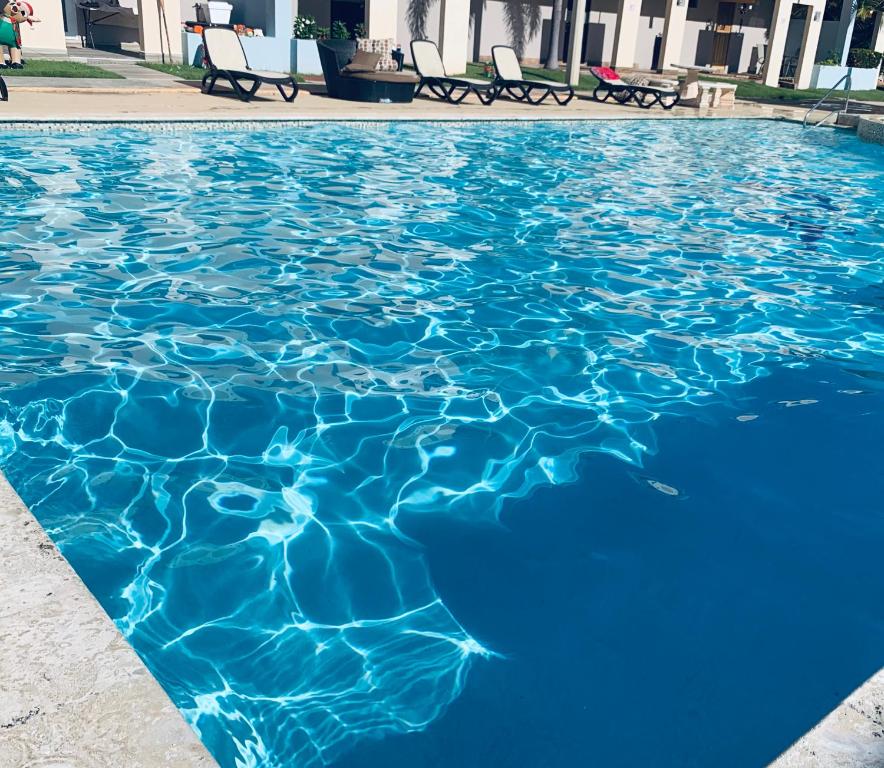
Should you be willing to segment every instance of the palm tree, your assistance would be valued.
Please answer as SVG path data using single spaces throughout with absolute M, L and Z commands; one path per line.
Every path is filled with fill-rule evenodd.
M 849 19 L 842 42 L 841 53 L 841 66 L 847 66 L 847 61 L 851 45 L 856 19 L 866 19 L 877 12 L 884 13 L 884 0 L 844 0 L 845 3 L 851 3 Z
M 406 10 L 406 17 L 411 35 L 412 39 L 424 39 L 427 37 L 426 30 L 427 21 L 431 7 L 435 2 L 435 0 L 410 0 Z
M 518 58 L 522 58 L 527 41 L 539 31 L 542 21 L 541 11 L 539 5 L 539 0 L 506 0 L 504 7 L 504 12 L 511 45 L 515 51 Z
M 559 67 L 560 37 L 564 13 L 564 0 L 553 0 L 550 33 L 549 48 L 545 63 L 545 68 L 549 70 L 557 70 Z

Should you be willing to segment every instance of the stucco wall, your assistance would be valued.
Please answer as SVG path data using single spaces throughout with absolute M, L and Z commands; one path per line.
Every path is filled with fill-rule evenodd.
M 472 3 L 470 50 L 472 59 L 490 59 L 492 46 L 499 44 L 514 44 L 507 20 L 506 3 L 501 0 L 488 0 L 483 5 L 477 0 Z M 610 63 L 613 53 L 617 8 L 617 0 L 593 0 L 588 18 L 587 62 L 592 63 Z M 709 51 L 711 37 L 707 31 L 714 25 L 719 0 L 699 0 L 698 7 L 689 9 L 680 63 L 706 65 L 704 51 Z M 741 71 L 747 71 L 754 61 L 753 47 L 765 40 L 768 21 L 772 10 L 772 0 L 763 0 L 743 17 L 742 37 L 734 36 L 729 54 Z M 636 67 L 650 68 L 652 64 L 655 40 L 662 32 L 666 0 L 643 0 L 636 44 Z M 524 36 L 523 62 L 533 64 L 539 62 L 547 51 L 551 8 L 550 2 L 543 2 L 539 8 L 539 23 Z M 408 14 L 409 0 L 399 0 L 398 41 L 406 51 L 413 36 Z M 430 39 L 438 40 L 439 0 L 428 0 L 425 32 Z M 301 0 L 301 8 L 327 6 L 327 0 Z
M 66 51 L 62 6 L 60 0 L 29 0 L 34 9 L 35 16 L 42 21 L 31 26 L 25 24 L 22 28 L 22 44 L 27 58 L 28 52 L 62 52 Z

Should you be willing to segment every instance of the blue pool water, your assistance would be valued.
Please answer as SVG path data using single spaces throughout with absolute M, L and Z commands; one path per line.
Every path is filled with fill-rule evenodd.
M 3 471 L 224 767 L 762 766 L 884 664 L 884 468 L 884 151 L 841 134 L 763 122 L 629 122 L 625 123 L 323 126 L 244 132 L 158 135 L 118 129 L 79 135 L 13 135 L 4 145 L 0 328 L 0 453 Z

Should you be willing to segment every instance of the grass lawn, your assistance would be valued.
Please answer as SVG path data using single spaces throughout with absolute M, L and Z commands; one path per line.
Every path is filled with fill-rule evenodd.
M 795 101 L 818 100 L 825 95 L 826 89 L 795 90 L 787 88 L 780 88 L 767 86 L 758 81 L 737 80 L 725 77 L 709 75 L 701 75 L 701 80 L 706 80 L 738 83 L 736 96 L 741 99 L 760 101 L 781 101 L 788 102 Z M 871 101 L 884 101 L 884 90 L 876 90 L 874 91 L 854 91 L 850 94 L 852 99 Z M 835 99 L 843 98 L 843 92 L 834 92 L 831 98 Z
M 46 77 L 123 79 L 120 75 L 88 64 L 59 60 L 25 59 L 25 66 L 22 70 L 14 69 L 4 69 L 0 71 L 3 77 Z
M 138 66 L 144 67 L 169 74 L 177 78 L 184 80 L 201 80 L 207 71 L 202 68 L 189 65 L 167 64 L 152 62 L 138 62 Z M 304 78 L 296 73 L 292 73 L 296 82 L 304 82 Z
M 565 82 L 566 74 L 563 70 L 547 70 L 542 68 L 524 67 L 523 65 L 522 70 L 524 76 L 529 79 L 548 80 L 556 82 Z M 593 90 L 599 81 L 593 76 L 586 74 L 581 74 L 580 80 L 577 88 L 580 90 Z M 467 76 L 482 79 L 484 76 L 484 64 L 476 63 L 469 63 L 467 66 Z

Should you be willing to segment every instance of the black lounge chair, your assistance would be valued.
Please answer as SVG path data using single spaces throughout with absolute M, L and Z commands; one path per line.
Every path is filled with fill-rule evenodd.
M 512 47 L 499 45 L 492 47 L 492 54 L 496 77 L 495 83 L 500 90 L 505 90 L 509 96 L 519 101 L 523 101 L 536 106 L 542 103 L 551 95 L 559 105 L 565 106 L 573 99 L 575 94 L 572 86 L 556 82 L 524 78 L 516 53 Z M 534 92 L 541 92 L 539 97 L 534 96 Z
M 232 29 L 217 27 L 210 27 L 203 30 L 203 39 L 204 53 L 209 69 L 202 81 L 202 93 L 211 94 L 218 79 L 222 78 L 228 82 L 236 96 L 243 101 L 251 100 L 263 83 L 275 85 L 286 102 L 293 102 L 298 94 L 298 84 L 290 74 L 253 70 L 249 68 L 247 58 L 238 34 Z M 242 80 L 250 84 L 247 88 L 243 86 Z M 286 85 L 290 90 L 286 91 Z
M 639 106 L 646 109 L 658 104 L 666 110 L 670 110 L 679 103 L 680 97 L 678 91 L 649 86 L 637 85 L 624 81 L 616 71 L 608 67 L 591 67 L 590 72 L 600 81 L 593 92 L 593 98 L 600 103 L 612 98 L 621 105 L 633 100 Z
M 0 101 L 8 101 L 8 90 L 7 85 L 3 78 L 0 76 Z
M 459 104 L 471 93 L 475 95 L 483 105 L 491 105 L 499 94 L 499 88 L 494 82 L 465 78 L 451 77 L 447 75 L 438 47 L 432 40 L 413 40 L 411 44 L 411 52 L 415 68 L 421 79 L 415 94 L 419 95 L 425 86 L 435 96 L 455 105 Z
M 333 98 L 365 102 L 409 103 L 413 100 L 418 78 L 409 72 L 376 71 L 375 68 L 379 55 L 356 51 L 356 41 L 339 40 L 319 41 L 317 46 L 328 95 Z M 366 60 L 367 64 L 360 62 L 361 57 Z

